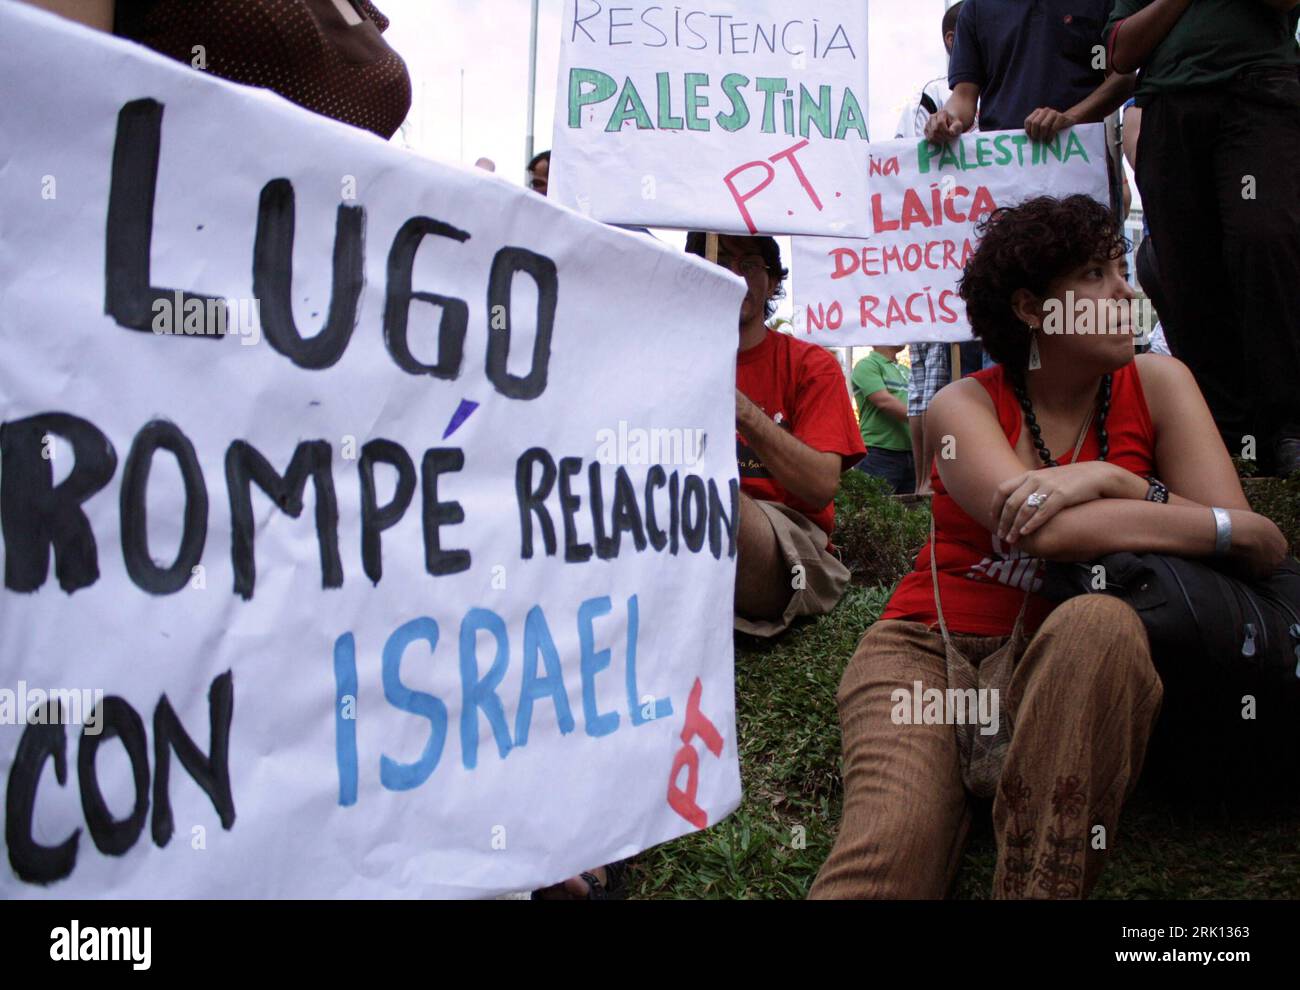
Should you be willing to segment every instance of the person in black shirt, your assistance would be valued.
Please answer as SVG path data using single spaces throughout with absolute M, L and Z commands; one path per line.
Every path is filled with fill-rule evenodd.
M 1032 139 L 1043 142 L 1075 124 L 1099 121 L 1118 108 L 1132 94 L 1136 76 L 1116 74 L 1107 79 L 1103 30 L 1115 0 L 967 0 L 958 19 L 956 39 L 949 67 L 949 84 L 954 90 L 946 105 L 927 122 L 926 138 L 943 144 L 972 129 L 978 111 L 981 131 L 1009 130 L 1023 127 Z

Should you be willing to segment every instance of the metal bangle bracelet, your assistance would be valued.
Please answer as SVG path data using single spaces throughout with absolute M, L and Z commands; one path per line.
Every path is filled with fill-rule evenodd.
M 1227 555 L 1231 551 L 1232 537 L 1232 524 L 1229 512 L 1223 508 L 1213 507 L 1211 511 L 1214 516 L 1216 529 L 1215 546 L 1215 554 L 1221 556 Z

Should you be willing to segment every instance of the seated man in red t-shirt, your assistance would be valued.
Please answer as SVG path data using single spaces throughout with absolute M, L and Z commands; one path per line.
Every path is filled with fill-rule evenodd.
M 829 351 L 767 328 L 788 271 L 782 266 L 779 247 L 772 237 L 719 236 L 718 263 L 744 278 L 749 286 L 738 317 L 739 344 L 736 397 L 737 452 L 741 486 L 740 517 L 737 538 L 736 630 L 768 637 L 784 631 L 797 616 L 826 614 L 837 604 L 849 582 L 849 571 L 830 551 L 830 534 L 834 527 L 834 496 L 841 475 L 866 454 L 841 368 Z M 687 237 L 687 252 L 704 256 L 706 235 L 695 231 Z

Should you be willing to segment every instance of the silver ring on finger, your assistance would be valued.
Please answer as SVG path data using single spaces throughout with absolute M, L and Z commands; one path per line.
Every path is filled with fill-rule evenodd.
M 1049 497 L 1049 493 L 1035 492 L 1028 496 L 1026 503 L 1030 508 L 1037 510 Z

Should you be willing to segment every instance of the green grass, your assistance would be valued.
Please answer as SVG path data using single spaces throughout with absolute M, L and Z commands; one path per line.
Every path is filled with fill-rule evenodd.
M 744 795 L 741 805 L 730 817 L 708 829 L 656 847 L 636 859 L 630 878 L 632 896 L 678 898 L 803 898 L 831 847 L 839 817 L 842 793 L 840 778 L 840 737 L 834 697 L 842 671 L 865 629 L 879 616 L 887 599 L 886 589 L 853 586 L 833 613 L 816 621 L 803 621 L 773 645 L 749 638 L 737 642 L 736 663 L 740 763 Z M 796 841 L 802 828 L 804 842 Z
M 708 829 L 651 849 L 633 861 L 628 895 L 640 898 L 727 898 L 780 899 L 805 897 L 835 838 L 841 810 L 840 739 L 834 695 L 841 675 L 865 629 L 879 617 L 897 579 L 911 567 L 911 557 L 928 535 L 928 511 L 923 503 L 912 508 L 885 496 L 872 480 L 851 471 L 837 497 L 838 543 L 856 580 L 831 615 L 801 622 L 774 643 L 737 636 L 736 665 L 739 744 L 743 799 L 735 814 Z M 1300 898 L 1300 809 L 1268 810 L 1231 805 L 1216 797 L 1212 787 L 1174 799 L 1143 784 L 1124 810 L 1111 860 L 1092 896 L 1103 898 Z M 958 898 L 981 899 L 990 896 L 995 857 L 994 841 L 986 807 L 977 814 L 954 894 Z M 1278 522 L 1294 546 L 1300 548 L 1300 478 L 1286 482 L 1259 480 L 1247 486 L 1252 504 Z

